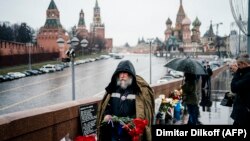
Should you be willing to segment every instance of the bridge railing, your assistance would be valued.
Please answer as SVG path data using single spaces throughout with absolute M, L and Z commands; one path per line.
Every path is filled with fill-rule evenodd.
M 50 141 L 58 141 L 65 137 L 68 134 L 71 139 L 77 136 L 77 135 L 81 135 L 81 129 L 79 113 L 79 107 L 86 104 L 99 103 L 101 99 L 97 97 L 93 98 L 83 99 L 79 99 L 81 100 L 67 102 L 45 107 L 37 108 L 29 110 L 7 114 L 0 116 L 0 141 L 8 140 L 15 141 L 45 141 L 43 140 Z M 161 94 L 165 94 L 167 96 L 172 91 L 180 86 L 182 82 L 182 78 L 178 80 L 175 80 L 171 82 L 161 84 L 157 84 L 151 85 L 155 93 L 155 99 Z M 219 73 L 223 71 L 228 67 L 224 66 L 214 71 L 213 76 L 215 76 Z

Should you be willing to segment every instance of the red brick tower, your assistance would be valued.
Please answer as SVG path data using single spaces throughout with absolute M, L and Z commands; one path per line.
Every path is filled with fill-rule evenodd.
M 79 15 L 79 19 L 77 29 L 77 33 L 76 34 L 81 37 L 86 39 L 87 37 L 88 39 L 88 30 L 86 28 L 84 14 L 83 10 L 82 9 Z
M 65 35 L 65 31 L 62 27 L 61 23 L 60 22 L 60 13 L 54 1 L 55 0 L 51 0 L 51 1 L 47 10 L 46 15 L 46 21 L 44 26 L 40 28 L 37 38 L 37 41 L 38 45 L 44 48 L 45 52 L 50 53 L 55 53 L 55 52 L 59 53 L 59 47 L 58 46 L 56 41 L 57 41 L 59 34 L 67 41 L 68 37 L 68 36 Z M 63 51 L 65 50 L 65 48 L 60 50 Z M 66 43 L 65 46 L 66 48 Z
M 105 39 L 105 28 L 104 24 L 101 23 L 100 6 L 99 8 L 98 1 L 96 0 L 96 3 L 94 8 L 94 12 L 93 23 L 91 25 L 91 31 L 95 37 L 97 37 L 101 39 Z

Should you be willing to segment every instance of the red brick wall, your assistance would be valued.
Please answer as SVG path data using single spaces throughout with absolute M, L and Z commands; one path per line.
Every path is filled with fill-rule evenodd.
M 29 51 L 29 47 L 30 49 L 31 59 L 31 63 L 35 63 L 50 60 L 54 60 L 58 58 L 59 56 L 59 52 L 54 52 L 46 53 L 45 49 L 41 46 L 35 45 L 30 46 L 32 47 L 27 46 L 27 45 L 23 43 L 13 42 L 9 42 L 0 40 L 0 68 L 5 67 L 19 65 L 24 64 L 28 64 Z

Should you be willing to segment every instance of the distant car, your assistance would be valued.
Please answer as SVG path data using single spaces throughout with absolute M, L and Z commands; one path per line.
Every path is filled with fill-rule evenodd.
M 172 70 L 168 73 L 171 75 L 176 78 L 179 78 L 184 76 L 184 73 L 179 71 Z
M 167 75 L 161 78 L 161 79 L 157 81 L 157 83 L 161 83 L 168 82 L 174 79 L 174 77 L 169 75 Z
M 21 78 L 26 77 L 26 75 L 20 72 L 10 72 L 6 74 L 13 76 L 15 78 Z
M 36 70 L 28 70 L 26 71 L 32 74 L 30 75 L 38 75 L 40 73 Z
M 114 56 L 115 59 L 120 59 L 124 58 L 124 55 L 119 54 L 117 54 L 115 55 Z
M 0 75 L 0 82 L 4 82 L 5 80 L 4 81 L 4 76 L 2 75 Z
M 56 70 L 56 69 L 55 65 L 51 65 L 49 64 L 47 65 L 46 65 L 39 69 L 39 70 L 47 73 L 51 72 L 55 72 Z
M 27 71 L 25 71 L 21 72 L 27 76 L 31 76 L 32 74 L 31 73 Z
M 64 66 L 60 64 L 56 64 L 55 67 L 56 71 L 63 71 L 64 67 Z
M 108 55 L 101 55 L 100 58 L 105 59 L 109 59 L 111 57 Z
M 10 81 L 15 79 L 15 77 L 11 75 L 5 74 L 7 75 L 3 75 L 3 81 Z

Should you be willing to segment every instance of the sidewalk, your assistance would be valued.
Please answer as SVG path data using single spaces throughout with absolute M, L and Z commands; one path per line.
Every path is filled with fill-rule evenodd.
M 232 107 L 227 107 L 219 105 L 221 101 L 224 97 L 225 92 L 228 91 L 230 92 L 230 85 L 232 77 L 229 71 L 227 70 L 226 70 L 213 79 L 212 80 L 212 90 L 207 90 L 201 91 L 200 98 L 199 107 L 200 115 L 199 120 L 202 124 L 203 125 L 232 125 L 233 121 L 230 117 L 230 115 L 232 111 Z M 188 115 L 183 116 L 183 121 L 175 123 L 176 124 L 186 124 L 188 120 Z

